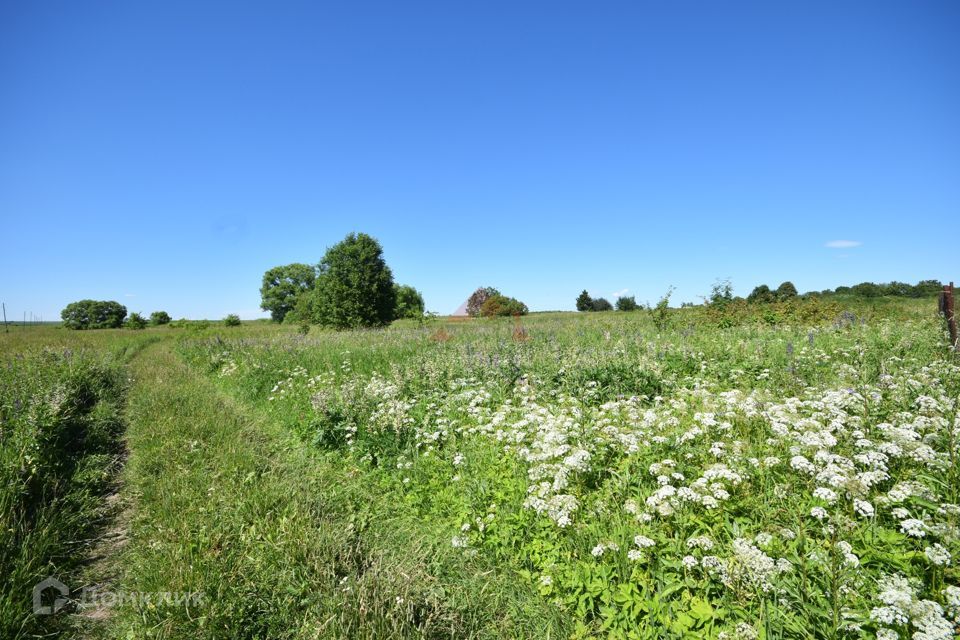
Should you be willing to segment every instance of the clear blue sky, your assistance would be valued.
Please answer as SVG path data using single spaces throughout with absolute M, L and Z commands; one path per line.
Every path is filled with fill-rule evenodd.
M 479 285 L 493 285 L 539 309 L 571 309 L 580 289 L 609 297 L 623 290 L 652 303 L 670 284 L 678 287 L 674 301 L 697 300 L 718 277 L 731 277 L 737 293 L 789 279 L 802 291 L 872 280 L 960 279 L 956 237 L 960 211 L 960 6 L 959 2 L 434 2 L 6 2 L 0 3 L 0 293 L 14 319 L 29 311 L 54 319 L 65 304 L 78 298 L 117 299 L 133 311 L 167 310 L 175 317 L 257 316 L 262 272 L 281 263 L 318 261 L 327 247 L 355 229 L 379 238 L 396 279 L 422 290 L 429 309 L 449 314 Z M 833 240 L 860 244 L 844 248 L 826 247 Z

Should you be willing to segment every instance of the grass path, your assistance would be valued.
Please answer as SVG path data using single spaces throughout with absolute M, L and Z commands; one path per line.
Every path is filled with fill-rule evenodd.
M 117 592 L 146 594 L 137 602 L 127 599 L 116 604 L 94 635 L 117 638 L 505 637 L 549 637 L 542 627 L 551 616 L 543 611 L 529 611 L 529 594 L 516 598 L 516 584 L 489 567 L 473 566 L 450 550 L 449 537 L 429 523 L 414 521 L 350 469 L 326 462 L 290 433 L 253 413 L 184 365 L 166 341 L 149 346 L 130 363 L 135 383 L 129 398 L 128 462 L 124 474 L 124 500 L 134 505 L 129 514 L 129 541 L 120 552 Z M 192 593 L 203 595 L 198 603 L 182 595 Z

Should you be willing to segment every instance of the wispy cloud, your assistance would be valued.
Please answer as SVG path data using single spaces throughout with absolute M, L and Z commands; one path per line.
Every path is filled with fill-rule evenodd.
M 126 293 L 125 292 L 124 297 L 128 298 L 132 298 L 136 297 L 136 294 L 130 293 Z
M 625 294 L 629 292 L 629 288 L 624 288 L 620 290 L 611 294 L 611 297 L 616 298 L 618 298 L 625 295 Z
M 850 240 L 834 240 L 827 242 L 824 246 L 828 248 L 840 249 L 851 248 L 857 247 L 862 245 L 862 241 Z

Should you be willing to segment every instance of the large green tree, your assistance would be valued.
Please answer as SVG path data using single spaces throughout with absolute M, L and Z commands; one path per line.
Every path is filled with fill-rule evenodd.
M 288 313 L 296 307 L 298 299 L 302 294 L 313 289 L 316 278 L 316 270 L 313 266 L 301 263 L 273 267 L 264 274 L 260 291 L 262 300 L 261 308 L 270 312 L 272 320 L 276 322 L 282 322 Z
M 329 248 L 319 265 L 319 273 L 313 295 L 310 313 L 313 320 L 318 324 L 339 329 L 388 325 L 394 317 L 396 295 L 391 271 L 383 259 L 383 250 L 378 241 L 368 235 L 351 233 L 343 241 Z
M 491 297 L 501 295 L 499 291 L 493 287 L 480 287 L 468 298 L 466 310 L 469 315 L 475 317 L 480 316 L 483 304 Z
M 126 307 L 115 301 L 98 301 L 86 299 L 68 304 L 61 312 L 61 317 L 66 328 L 73 329 L 85 329 L 120 328 L 127 313 Z
M 425 309 L 425 304 L 421 293 L 411 286 L 405 285 L 394 285 L 395 295 L 395 310 L 394 319 L 407 318 L 420 318 L 424 315 Z
M 579 311 L 593 311 L 593 301 L 589 294 L 587 290 L 583 290 L 576 300 L 576 309 Z

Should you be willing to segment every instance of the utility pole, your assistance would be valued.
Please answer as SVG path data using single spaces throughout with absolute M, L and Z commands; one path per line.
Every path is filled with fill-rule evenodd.
M 3 303 L 2 302 L 5 333 L 9 333 L 9 329 L 7 323 L 6 315 L 5 310 L 5 303 Z

